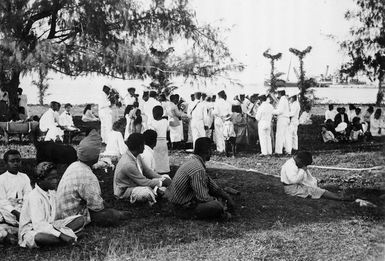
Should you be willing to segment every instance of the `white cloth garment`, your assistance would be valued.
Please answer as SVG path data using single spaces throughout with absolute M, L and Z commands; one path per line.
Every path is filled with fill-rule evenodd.
M 287 96 L 282 96 L 279 101 L 277 107 L 277 109 L 273 111 L 273 114 L 277 115 L 277 125 L 276 136 L 275 149 L 275 153 L 280 154 L 284 153 L 283 152 L 283 147 L 285 147 L 285 149 L 286 153 L 291 154 L 291 137 L 289 129 L 290 119 L 290 110 L 288 101 L 286 97 Z
M 113 121 L 112 117 L 112 113 L 111 104 L 106 94 L 103 92 L 99 100 L 98 108 L 99 112 L 98 112 L 101 124 L 101 136 L 104 143 L 108 142 L 107 141 L 107 136 L 112 129 L 112 121 Z
M 144 103 L 144 105 L 143 109 L 144 113 L 147 117 L 147 125 L 148 129 L 149 127 L 154 120 L 153 115 L 153 108 L 156 106 L 161 106 L 161 103 L 157 100 L 154 98 L 150 97 L 147 102 Z
M 330 120 L 334 121 L 335 116 L 339 113 L 334 109 L 332 111 L 328 110 L 325 111 L 325 122 L 330 119 Z
M 22 247 L 28 247 L 30 248 L 37 247 L 36 243 L 34 239 L 37 233 L 42 233 L 52 235 L 56 237 L 59 237 L 61 233 L 74 238 L 76 241 L 77 237 L 73 231 L 64 225 L 67 225 L 76 218 L 81 217 L 81 215 L 68 217 L 64 220 L 55 220 L 56 214 L 56 191 L 51 190 L 46 192 L 36 185 L 34 190 L 26 197 L 20 216 L 19 235 L 19 245 Z
M 272 150 L 271 129 L 271 122 L 274 108 L 273 107 L 269 102 L 265 101 L 258 107 L 256 115 L 256 119 L 258 122 L 258 133 L 260 142 L 261 152 L 262 155 L 268 155 L 272 154 Z
M 299 119 L 299 124 L 302 125 L 310 125 L 312 124 L 311 115 L 311 114 L 305 111 L 303 111 Z
M 14 210 L 20 211 L 21 205 L 26 195 L 32 190 L 30 180 L 26 174 L 19 172 L 15 175 L 10 173 L 7 171 L 0 175 L 0 208 L 10 213 Z M 0 220 L 2 219 L 1 216 L 2 216 L 0 213 Z
M 124 101 L 123 99 L 125 105 L 127 106 L 128 105 L 133 105 L 136 100 L 136 97 L 135 96 L 131 96 L 131 94 L 129 93 L 124 97 Z
M 170 172 L 170 168 L 168 151 L 166 135 L 167 135 L 168 126 L 168 122 L 166 119 L 162 119 L 158 121 L 155 120 L 151 122 L 151 125 L 149 125 L 149 129 L 154 129 L 157 133 L 157 143 L 154 149 L 155 168 L 156 172 L 161 173 L 166 173 Z
M 59 119 L 58 113 L 52 110 L 52 108 L 49 108 L 42 116 L 40 119 L 39 123 L 39 127 L 42 132 L 47 132 L 44 140 L 47 141 L 53 140 L 54 141 L 58 138 L 63 141 L 63 138 L 64 132 L 58 127 Z
M 290 104 L 290 121 L 289 130 L 291 138 L 291 143 L 292 149 L 297 150 L 298 150 L 298 129 L 299 121 L 300 105 L 298 101 L 294 101 L 294 102 Z
M 82 121 L 85 122 L 89 122 L 98 121 L 99 119 L 99 118 L 95 116 L 92 112 L 92 110 L 87 110 L 82 116 Z
M 304 197 L 310 196 L 313 198 L 319 198 L 324 194 L 325 190 L 318 187 L 317 184 L 317 179 L 312 176 L 310 172 L 306 169 L 298 168 L 293 157 L 285 162 L 281 169 L 281 182 L 285 184 L 291 186 L 285 186 L 285 192 L 290 195 Z
M 67 127 L 71 127 L 74 126 L 73 119 L 71 113 L 69 113 L 66 111 L 65 111 L 60 115 L 59 120 L 59 125 Z
M 190 107 L 191 106 L 190 116 L 191 114 L 191 129 L 192 137 L 193 147 L 195 147 L 195 142 L 198 138 L 207 136 L 204 127 L 204 119 L 207 118 L 207 112 L 206 108 L 202 102 L 196 100 L 195 102 L 188 106 Z
M 102 154 L 105 156 L 115 156 L 119 157 L 125 153 L 126 153 L 128 149 L 126 144 L 124 142 L 122 132 L 111 130 L 107 137 L 106 149 Z
M 142 154 L 140 154 L 141 159 L 143 163 L 144 164 L 151 169 L 156 172 L 155 167 L 154 151 L 147 145 L 146 144 L 144 150 Z
M 215 117 L 214 123 L 215 127 L 216 140 L 215 140 L 217 152 L 225 152 L 225 142 L 223 134 L 223 120 L 226 115 L 231 114 L 231 104 L 229 103 L 225 100 L 221 98 L 217 98 L 219 99 L 215 102 L 214 107 L 213 113 Z

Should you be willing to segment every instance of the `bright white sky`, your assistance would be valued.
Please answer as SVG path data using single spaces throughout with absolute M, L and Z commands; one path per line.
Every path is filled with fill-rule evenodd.
M 283 52 L 283 59 L 277 62 L 277 70 L 287 73 L 291 58 L 293 67 L 298 65 L 297 59 L 287 50 L 292 47 L 303 51 L 309 44 L 314 48 L 305 59 L 305 68 L 309 74 L 314 75 L 325 73 L 326 65 L 330 66 L 330 73 L 339 68 L 343 58 L 342 52 L 339 51 L 337 40 L 343 40 L 348 34 L 351 24 L 343 18 L 346 11 L 355 7 L 353 0 L 194 0 L 193 5 L 197 12 L 198 20 L 217 24 L 221 18 L 223 25 L 233 28 L 226 39 L 235 58 L 246 64 L 248 68 L 240 79 L 249 83 L 256 82 L 255 76 L 262 77 L 270 72 L 270 66 L 269 61 L 261 55 L 266 49 L 271 48 L 271 53 Z M 291 69 L 290 78 L 295 81 L 295 77 Z M 334 35 L 336 40 L 330 39 L 327 35 Z
M 326 71 L 326 65 L 330 65 L 329 74 L 339 68 L 344 59 L 338 45 L 337 40 L 343 40 L 348 35 L 351 24 L 343 18 L 346 11 L 355 7 L 353 0 L 190 0 L 193 8 L 196 12 L 199 23 L 207 23 L 228 27 L 232 30 L 226 34 L 226 41 L 235 59 L 245 64 L 248 68 L 240 74 L 233 74 L 243 85 L 256 84 L 260 87 L 270 71 L 270 62 L 261 55 L 267 48 L 271 48 L 272 53 L 283 52 L 283 58 L 276 63 L 277 71 L 287 73 L 290 61 L 292 58 L 292 67 L 298 67 L 298 59 L 287 50 L 291 47 L 302 50 L 310 45 L 314 48 L 305 59 L 305 69 L 310 76 L 317 76 Z M 140 87 L 143 83 L 114 80 L 103 77 L 85 77 L 74 79 L 57 75 L 48 75 L 53 79 L 49 81 L 51 95 L 45 101 L 55 100 L 62 102 L 80 103 L 93 102 L 89 95 L 94 92 L 94 87 L 109 84 L 118 89 L 124 94 L 128 86 Z M 37 103 L 37 88 L 31 85 L 31 75 L 21 80 L 21 86 L 29 98 L 29 103 Z M 290 75 L 290 80 L 297 81 L 292 69 Z M 332 40 L 326 35 L 334 35 L 336 40 Z

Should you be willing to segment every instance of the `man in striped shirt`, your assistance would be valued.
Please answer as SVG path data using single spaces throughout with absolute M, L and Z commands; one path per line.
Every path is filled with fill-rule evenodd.
M 224 191 L 207 175 L 206 171 L 205 162 L 209 160 L 211 155 L 211 142 L 209 138 L 205 137 L 201 137 L 196 140 L 194 154 L 190 160 L 185 163 L 179 168 L 174 177 L 169 188 L 166 192 L 166 196 L 170 202 L 174 205 L 176 212 L 178 212 L 184 216 L 193 217 L 200 219 L 210 219 L 232 217 L 229 212 L 233 212 L 235 204 L 230 196 Z

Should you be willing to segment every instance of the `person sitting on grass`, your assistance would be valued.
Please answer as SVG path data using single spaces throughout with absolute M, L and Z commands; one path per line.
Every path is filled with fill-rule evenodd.
M 96 116 L 94 114 L 92 110 L 92 106 L 91 104 L 87 104 L 83 111 L 82 120 L 84 122 L 92 122 L 99 121 L 99 118 Z
M 3 232 L 5 231 L 0 238 L 0 242 L 5 241 L 11 243 L 16 243 L 18 226 L 19 224 L 20 212 L 23 204 L 23 200 L 26 196 L 32 190 L 29 177 L 25 174 L 20 172 L 21 164 L 21 156 L 18 150 L 8 150 L 4 155 L 3 159 L 4 159 L 6 165 L 7 171 L 0 175 L 0 229 L 2 228 Z
M 281 181 L 283 184 L 285 193 L 291 196 L 295 196 L 299 197 L 306 198 L 318 199 L 322 197 L 324 198 L 336 200 L 345 200 L 347 201 L 354 200 L 350 197 L 346 197 L 329 191 L 321 188 L 317 186 L 317 179 L 313 177 L 306 167 L 312 163 L 312 153 L 305 151 L 299 151 L 296 155 L 285 162 L 281 169 Z
M 118 163 L 115 170 L 113 183 L 114 191 L 114 195 L 119 199 L 129 199 L 131 203 L 140 202 L 149 202 L 149 204 L 156 203 L 156 197 L 158 194 L 163 195 L 162 187 L 167 187 L 171 181 L 168 176 L 163 176 L 156 173 L 145 164 L 143 162 L 139 156 L 144 150 L 144 139 L 142 134 L 136 133 L 132 133 L 128 138 L 126 142 L 128 150 L 121 158 Z
M 166 191 L 166 196 L 169 202 L 173 204 L 175 213 L 180 216 L 185 218 L 214 219 L 230 218 L 235 209 L 235 204 L 232 198 L 222 189 L 217 185 L 207 173 L 205 163 L 210 160 L 211 152 L 211 140 L 206 137 L 201 137 L 196 140 L 194 151 L 194 155 L 189 160 L 179 167 L 172 181 L 170 186 Z
M 350 134 L 349 140 L 354 142 L 359 141 L 361 141 L 364 137 L 364 133 L 363 126 L 359 117 L 354 117 L 352 121 L 352 128 Z
M 54 164 L 50 162 L 40 162 L 35 169 L 36 179 L 36 184 L 34 189 L 29 193 L 24 202 L 20 217 L 19 236 L 19 244 L 21 247 L 34 248 L 44 246 L 58 245 L 64 243 L 74 243 L 77 239 L 76 233 L 80 231 L 84 227 L 85 221 L 84 217 L 81 215 L 70 216 L 60 220 L 56 219 L 56 189 L 60 178 Z
M 116 162 L 122 155 L 126 153 L 128 148 L 127 147 L 124 141 L 123 136 L 120 130 L 121 129 L 123 124 L 120 120 L 117 121 L 113 123 L 112 129 L 107 136 L 107 142 L 105 150 L 102 154 L 102 155 L 111 157 L 116 159 Z
M 76 215 L 84 215 L 87 224 L 91 223 L 100 226 L 114 226 L 120 224 L 123 220 L 128 218 L 127 212 L 109 208 L 108 209 L 101 196 L 101 190 L 98 179 L 92 171 L 90 167 L 97 163 L 102 143 L 100 135 L 93 129 L 80 143 L 77 149 L 77 154 L 78 160 L 69 166 L 64 173 L 59 183 L 57 191 L 57 219 L 64 219 Z
M 72 106 L 70 103 L 66 103 L 64 107 L 65 109 L 59 117 L 59 123 L 65 130 L 70 131 L 78 131 L 80 130 L 76 127 L 75 126 L 73 121 L 73 117 L 71 113 Z
M 321 127 L 322 127 L 321 133 L 322 137 L 324 143 L 334 143 L 339 141 L 335 138 L 335 137 L 332 131 L 328 130 L 326 125 L 322 125 Z
M 143 153 L 140 154 L 140 157 L 143 163 L 148 167 L 156 173 L 155 166 L 154 152 L 153 150 L 156 145 L 157 141 L 157 135 L 156 131 L 149 129 L 144 132 L 143 135 L 144 140 L 145 144 Z
M 305 111 L 303 111 L 299 119 L 299 124 L 302 125 L 311 125 L 312 123 L 312 121 L 311 116 L 312 116 L 310 112 L 311 111 L 311 107 L 308 105 L 306 106 L 305 107 Z

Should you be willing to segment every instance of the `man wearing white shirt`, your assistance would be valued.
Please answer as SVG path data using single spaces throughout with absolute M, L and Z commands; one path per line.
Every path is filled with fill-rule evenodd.
M 226 101 L 226 94 L 223 90 L 218 93 L 218 100 L 215 102 L 214 107 L 213 113 L 215 117 L 214 123 L 215 125 L 215 130 L 216 138 L 215 142 L 216 144 L 216 148 L 218 152 L 225 152 L 225 140 L 223 134 L 223 125 L 224 121 L 223 120 L 225 116 L 232 113 L 231 110 L 231 104 Z
M 59 125 L 64 127 L 69 130 L 76 130 L 78 129 L 74 126 L 72 114 L 70 112 L 72 105 L 69 103 L 68 103 L 64 105 L 65 111 L 60 115 L 59 120 Z
M 157 141 L 157 134 L 155 130 L 149 129 L 150 130 L 146 130 L 143 134 L 144 142 L 145 142 L 144 151 L 140 154 L 140 158 L 142 159 L 143 164 L 155 172 L 156 172 L 155 165 L 154 152 L 153 150 L 156 145 Z
M 289 129 L 291 137 L 292 147 L 293 150 L 298 150 L 298 129 L 299 121 L 300 105 L 297 98 L 297 95 L 293 95 L 290 99 L 291 103 L 290 104 L 290 122 Z
M 289 117 L 290 115 L 289 103 L 284 90 L 280 90 L 282 91 L 278 91 L 278 99 L 279 99 L 277 107 L 273 112 L 273 114 L 277 115 L 277 129 L 276 133 L 275 152 L 276 154 L 281 155 L 283 152 L 283 146 L 287 154 L 291 154 L 291 138 L 289 129 L 290 119 Z
M 153 108 L 158 105 L 161 106 L 161 103 L 157 100 L 156 99 L 157 95 L 155 91 L 150 91 L 149 97 L 148 101 L 144 104 L 144 113 L 146 114 L 147 118 L 147 126 L 152 125 L 150 124 L 154 121 L 153 114 Z
M 109 133 L 112 129 L 112 114 L 111 103 L 109 99 L 108 98 L 110 90 L 109 86 L 104 85 L 103 87 L 103 91 L 99 100 L 98 108 L 99 112 L 99 116 L 101 124 L 101 135 L 103 143 L 107 143 L 107 137 Z
M 55 141 L 59 140 L 63 141 L 63 137 L 64 133 L 62 129 L 59 126 L 59 116 L 58 112 L 60 108 L 60 103 L 53 101 L 52 101 L 50 105 L 50 108 L 44 113 L 40 119 L 39 123 L 39 127 L 42 132 L 46 132 L 45 139 L 45 141 L 51 141 L 49 140 Z
M 329 104 L 328 109 L 325 113 L 325 122 L 330 119 L 330 120 L 334 122 L 335 117 L 338 113 L 334 108 L 333 104 Z
M 191 128 L 193 145 L 195 145 L 195 142 L 198 138 L 207 136 L 206 135 L 205 130 L 204 119 L 207 118 L 207 112 L 206 108 L 202 102 L 201 99 L 202 94 L 200 92 L 196 92 L 195 95 L 195 100 L 191 105 L 191 109 L 190 113 L 191 117 Z
M 9 236 L 16 236 L 18 223 L 20 217 L 20 213 L 25 196 L 32 190 L 30 180 L 26 174 L 19 172 L 19 170 L 21 167 L 21 157 L 20 153 L 16 150 L 9 150 L 4 154 L 3 158 L 6 164 L 7 170 L 6 172 L 0 175 L 0 227 L 5 228 Z M 1 242 L 3 238 L 0 238 L 0 242 Z
M 133 106 L 134 102 L 137 101 L 137 98 L 135 94 L 135 88 L 131 87 L 127 89 L 128 93 L 127 94 L 124 98 L 124 103 L 126 107 L 129 106 Z
M 271 155 L 272 153 L 272 142 L 270 132 L 271 134 L 271 122 L 273 114 L 273 110 L 274 110 L 273 106 L 267 101 L 267 97 L 264 95 L 262 95 L 258 97 L 261 101 L 263 103 L 259 106 L 255 117 L 258 122 L 258 133 L 260 142 L 261 152 L 262 155 Z

